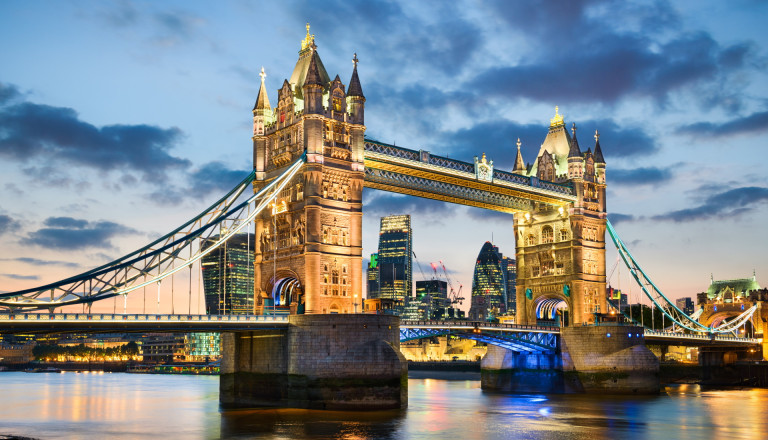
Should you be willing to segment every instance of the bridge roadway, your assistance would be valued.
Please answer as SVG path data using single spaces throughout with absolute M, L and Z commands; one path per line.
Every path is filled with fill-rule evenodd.
M 10 313 L 0 312 L 0 334 L 28 333 L 113 332 L 213 332 L 267 330 L 288 328 L 288 317 L 283 315 L 205 315 L 157 314 Z M 403 320 L 400 325 L 401 341 L 452 334 L 475 335 L 472 339 L 483 340 L 493 344 L 495 339 L 500 341 L 507 337 L 519 339 L 536 345 L 553 347 L 554 341 L 561 331 L 557 326 L 536 326 L 483 322 L 461 321 L 415 321 Z M 686 334 L 646 330 L 642 336 L 650 344 L 700 346 L 745 346 L 761 344 L 763 339 L 737 337 L 729 335 Z M 491 338 L 482 338 L 477 335 L 485 335 Z

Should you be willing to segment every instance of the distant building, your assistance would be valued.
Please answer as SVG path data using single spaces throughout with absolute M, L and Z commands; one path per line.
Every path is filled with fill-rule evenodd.
M 255 239 L 253 234 L 236 234 L 225 243 L 202 258 L 202 274 L 206 308 L 206 313 L 214 315 L 223 314 L 254 314 L 254 271 L 253 260 Z M 207 249 L 217 240 L 218 235 L 202 242 L 202 249 Z
M 756 280 L 756 275 L 753 270 L 753 276 L 749 278 L 726 280 L 715 280 L 711 276 L 711 281 L 707 291 L 697 294 L 697 300 L 698 304 L 715 303 L 722 303 L 727 304 L 745 300 L 751 292 L 761 290 Z
M 419 304 L 419 319 L 432 320 L 441 320 L 446 318 L 448 309 L 450 305 L 448 297 L 448 286 L 446 281 L 432 279 L 434 280 L 416 281 L 416 296 L 410 301 Z
M 412 295 L 412 233 L 409 215 L 394 215 L 381 218 L 378 254 L 379 298 L 386 299 L 391 299 L 404 304 Z
M 505 277 L 502 271 L 501 263 L 502 257 L 497 247 L 490 242 L 486 242 L 481 249 L 476 261 L 473 279 L 471 297 L 471 306 L 469 314 L 470 320 L 489 321 L 494 319 L 505 312 L 505 296 L 506 292 Z
M 619 289 L 616 289 L 610 286 L 606 287 L 606 297 L 608 300 L 609 306 L 618 307 L 618 311 L 623 312 L 627 309 L 628 305 L 628 295 L 624 293 Z
M 694 303 L 691 297 L 684 297 L 676 300 L 676 305 L 678 309 L 682 310 L 686 314 L 691 316 L 694 312 Z
M 367 299 L 374 299 L 379 297 L 379 275 L 378 254 L 376 253 L 372 253 L 370 259 L 367 269 Z
M 504 278 L 505 290 L 505 299 L 506 313 L 514 315 L 516 312 L 516 297 L 517 271 L 516 260 L 512 258 L 501 256 L 501 267 Z

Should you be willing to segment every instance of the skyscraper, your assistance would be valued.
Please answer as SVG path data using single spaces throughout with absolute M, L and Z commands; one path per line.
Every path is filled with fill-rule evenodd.
M 409 215 L 394 215 L 381 218 L 378 254 L 379 270 L 379 298 L 386 299 L 391 299 L 404 304 L 407 298 L 412 297 L 412 233 Z
M 235 234 L 227 242 L 202 258 L 202 274 L 207 314 L 253 314 L 254 302 L 254 291 L 253 287 L 254 275 L 253 256 L 255 240 L 253 234 Z M 215 236 L 201 244 L 203 249 L 210 247 L 219 236 Z
M 516 260 L 512 258 L 501 256 L 501 267 L 504 278 L 505 290 L 505 306 L 507 314 L 514 314 L 516 311 L 516 296 L 517 274 Z
M 504 298 L 506 289 L 504 276 L 501 264 L 502 257 L 497 247 L 490 242 L 486 242 L 481 249 L 477 259 L 473 278 L 470 314 L 470 320 L 492 320 L 499 315 L 504 313 L 506 307 Z

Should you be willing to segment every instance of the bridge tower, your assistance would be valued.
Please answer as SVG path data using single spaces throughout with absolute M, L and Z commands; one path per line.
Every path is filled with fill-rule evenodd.
M 277 107 L 271 108 L 266 92 L 263 69 L 260 89 L 253 112 L 253 154 L 257 180 L 253 190 L 258 191 L 306 153 L 306 162 L 295 178 L 275 200 L 270 211 L 262 214 L 255 220 L 256 240 L 254 282 L 256 313 L 353 313 L 356 302 L 361 302 L 362 270 L 362 193 L 364 173 L 363 155 L 364 143 L 364 97 L 357 71 L 358 59 L 354 57 L 352 75 L 347 89 L 338 76 L 331 80 L 319 56 L 314 37 L 307 26 L 307 34 L 302 42 L 298 60 L 290 78 L 285 80 L 278 92 Z
M 518 156 L 515 172 L 522 172 L 536 179 L 568 184 L 573 187 L 577 200 L 570 205 L 562 206 L 533 202 L 533 211 L 515 215 L 514 227 L 516 237 L 517 279 L 517 322 L 524 324 L 534 324 L 540 319 L 562 321 L 563 325 L 583 324 L 594 320 L 593 313 L 607 312 L 605 293 L 606 278 L 605 269 L 606 193 L 605 163 L 596 130 L 594 151 L 590 148 L 582 154 L 576 135 L 575 123 L 569 134 L 563 116 L 557 112 L 551 121 L 547 136 L 542 144 L 535 163 L 527 169 L 522 167 L 522 159 Z

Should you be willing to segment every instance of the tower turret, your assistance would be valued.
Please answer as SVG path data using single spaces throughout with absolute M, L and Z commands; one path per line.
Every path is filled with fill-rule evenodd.
M 266 73 L 265 73 L 263 66 L 260 73 L 261 81 L 260 87 L 253 111 L 253 145 L 254 169 L 262 176 L 265 169 L 266 151 L 266 146 L 265 127 L 273 122 L 273 112 L 270 105 L 265 84 Z
M 576 135 L 576 124 L 572 123 L 572 136 L 570 142 L 570 148 L 567 160 L 568 164 L 568 177 L 571 179 L 579 179 L 583 178 L 584 169 L 583 164 L 584 160 L 582 156 Z
M 353 59 L 353 70 L 349 85 L 347 96 L 348 104 L 348 109 L 350 116 L 350 122 L 356 124 L 364 124 L 364 109 L 365 97 L 364 97 L 357 70 L 357 66 L 359 61 L 355 52 Z
M 598 130 L 595 130 L 595 148 L 593 156 L 594 157 L 596 172 L 596 179 L 597 183 L 605 184 L 605 173 L 606 165 L 601 148 L 599 141 L 599 134 Z
M 323 84 L 315 56 L 316 45 L 312 42 L 310 49 L 313 53 L 310 57 L 309 65 L 303 86 L 303 90 L 305 113 L 310 114 L 323 114 Z

